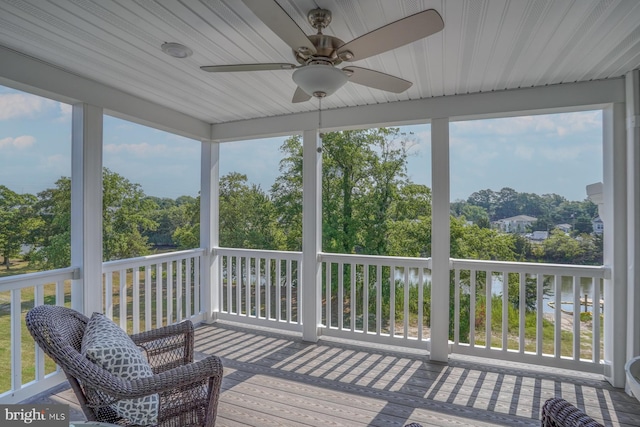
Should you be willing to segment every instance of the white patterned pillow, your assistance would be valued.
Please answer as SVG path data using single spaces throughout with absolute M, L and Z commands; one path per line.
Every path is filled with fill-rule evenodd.
M 140 349 L 122 329 L 112 321 L 102 314 L 94 312 L 86 327 L 81 346 L 81 353 L 93 362 L 115 375 L 129 380 L 152 376 L 152 369 Z M 117 414 L 135 424 L 145 425 L 157 423 L 159 400 L 158 393 L 140 398 L 118 401 L 111 406 Z

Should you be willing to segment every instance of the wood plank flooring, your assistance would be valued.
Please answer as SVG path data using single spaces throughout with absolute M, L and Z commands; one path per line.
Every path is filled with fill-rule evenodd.
M 401 426 L 413 422 L 428 426 L 539 426 L 541 408 L 546 399 L 556 396 L 565 398 L 605 425 L 627 427 L 640 425 L 640 403 L 595 375 L 475 358 L 452 356 L 448 364 L 430 362 L 426 356 L 417 352 L 377 346 L 363 347 L 325 339 L 316 344 L 305 343 L 297 336 L 247 328 L 230 324 L 220 323 L 198 327 L 196 338 L 196 357 L 214 353 L 222 358 L 225 370 L 216 426 Z M 57 389 L 53 394 L 38 397 L 39 401 L 72 403 L 71 419 L 82 419 L 72 392 L 67 389 Z

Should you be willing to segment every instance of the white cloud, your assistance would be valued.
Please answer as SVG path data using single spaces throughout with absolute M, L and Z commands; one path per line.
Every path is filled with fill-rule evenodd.
M 15 138 L 9 137 L 0 140 L 0 149 L 6 147 L 11 148 L 24 149 L 32 146 L 36 143 L 36 138 L 30 135 L 24 135 Z
M 63 103 L 58 103 L 59 110 L 59 114 L 58 121 L 62 122 L 66 122 L 71 120 L 72 116 L 72 105 Z
M 583 112 L 514 117 L 508 118 L 464 121 L 452 123 L 452 132 L 458 132 L 463 135 L 484 136 L 504 136 L 525 135 L 535 133 L 542 135 L 553 135 L 564 136 L 573 133 L 598 130 L 602 127 L 601 111 L 587 111 Z
M 0 120 L 6 120 L 27 117 L 34 117 L 43 112 L 55 106 L 56 102 L 48 99 L 33 95 L 20 93 L 11 93 L 7 94 L 0 94 Z

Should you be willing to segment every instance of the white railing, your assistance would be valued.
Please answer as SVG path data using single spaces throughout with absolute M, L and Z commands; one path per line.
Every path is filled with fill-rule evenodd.
M 202 319 L 201 304 L 201 260 L 205 249 L 188 250 L 107 262 L 103 263 L 104 313 L 118 323 L 122 328 L 130 333 L 136 333 L 188 319 L 197 322 Z
M 216 248 L 215 253 L 219 259 L 219 292 L 220 310 L 217 316 L 222 319 L 301 332 L 301 287 L 300 289 L 302 252 L 292 252 L 223 248 Z
M 453 293 L 451 294 L 453 305 L 452 319 L 454 323 L 453 352 L 600 373 L 603 369 L 602 311 L 604 307 L 602 286 L 610 270 L 602 266 L 582 266 L 451 259 Z
M 428 305 L 431 282 L 431 260 L 427 258 L 409 258 L 321 253 L 323 272 L 322 288 L 323 296 L 322 313 L 323 335 L 327 335 L 386 344 L 401 345 L 426 349 L 425 341 L 429 338 Z
M 602 373 L 603 342 L 602 325 L 604 279 L 610 274 L 606 267 L 598 267 L 451 259 L 450 301 L 451 313 L 451 350 L 456 353 Z M 322 265 L 321 335 L 426 349 L 430 334 L 431 286 L 431 260 L 427 258 L 408 258 L 321 253 L 318 258 Z M 191 250 L 103 263 L 104 312 L 132 334 L 189 318 L 195 322 L 203 320 L 201 278 L 204 249 Z M 294 252 L 217 248 L 213 253 L 218 259 L 219 277 L 211 280 L 218 283 L 219 319 L 302 332 L 301 252 Z M 71 306 L 71 280 L 78 276 L 78 268 L 67 269 L 0 278 L 0 322 L 5 321 L 4 329 L 10 331 L 6 347 L 10 349 L 10 362 L 1 377 L 10 378 L 10 384 L 0 391 L 0 403 L 14 403 L 65 380 L 55 366 L 33 342 L 24 325 L 24 315 L 31 307 L 45 303 Z
M 0 389 L 0 403 L 5 404 L 16 403 L 34 394 L 45 390 L 64 381 L 65 377 L 53 363 L 34 342 L 25 326 L 25 314 L 32 307 L 43 304 L 70 305 L 71 297 L 71 281 L 79 273 L 77 268 L 70 268 L 13 276 L 0 279 L 0 322 L 3 333 L 3 350 L 8 354 L 7 363 L 0 366 L 0 377 L 6 382 Z

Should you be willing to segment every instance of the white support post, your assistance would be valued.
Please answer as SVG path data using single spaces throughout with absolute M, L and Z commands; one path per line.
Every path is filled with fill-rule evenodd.
M 102 228 L 102 200 L 103 196 L 102 179 L 102 162 L 103 112 L 101 108 L 83 103 L 72 105 L 72 160 L 71 183 L 71 265 L 80 267 L 80 276 L 72 282 L 72 308 L 89 315 L 93 312 L 103 312 L 102 289 L 102 257 L 103 253 Z
M 303 214 L 302 237 L 302 282 L 301 287 L 303 334 L 303 341 L 317 342 L 319 337 L 319 326 L 321 319 L 321 264 L 318 257 L 322 249 L 322 212 L 321 189 L 322 157 L 322 145 L 317 130 L 306 130 L 303 134 L 303 203 L 302 210 Z
M 628 289 L 627 310 L 627 360 L 640 355 L 640 294 L 640 70 L 635 70 L 626 74 L 626 91 L 627 151 L 627 265 L 627 283 Z
M 605 377 L 615 387 L 624 387 L 625 381 L 624 365 L 626 360 L 627 314 L 627 194 L 625 108 L 624 103 L 615 103 L 604 109 L 603 114 L 603 158 L 604 238 L 604 264 L 611 268 L 611 277 L 604 282 L 604 349 Z
M 448 338 L 450 315 L 449 311 L 450 283 L 450 269 L 449 265 L 450 253 L 450 192 L 449 159 L 449 118 L 441 118 L 431 120 L 432 180 L 432 276 L 431 299 L 431 326 L 430 359 L 434 361 L 447 362 L 449 351 Z
M 219 310 L 220 280 L 218 256 L 215 249 L 219 246 L 219 142 L 203 141 L 201 148 L 201 182 L 200 205 L 200 246 L 206 249 L 201 267 L 201 288 L 202 308 L 204 316 L 203 322 L 212 323 L 216 321 Z

